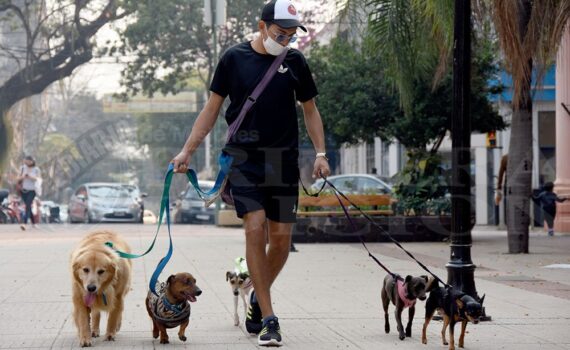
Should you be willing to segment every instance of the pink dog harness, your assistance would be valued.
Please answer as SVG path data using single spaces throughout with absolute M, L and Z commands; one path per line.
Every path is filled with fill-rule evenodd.
M 413 300 L 408 299 L 406 295 L 406 291 L 404 282 L 399 279 L 398 278 L 396 282 L 398 294 L 400 298 L 404 303 L 404 308 L 408 308 L 414 305 L 415 305 L 416 301 L 415 299 Z

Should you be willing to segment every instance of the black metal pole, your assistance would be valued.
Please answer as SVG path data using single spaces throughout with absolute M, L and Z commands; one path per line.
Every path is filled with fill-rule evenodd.
M 453 113 L 451 130 L 452 136 L 452 175 L 451 194 L 452 208 L 451 249 L 450 260 L 446 266 L 448 273 L 448 283 L 453 286 L 474 297 L 478 298 L 475 286 L 474 277 L 475 266 L 471 259 L 471 247 L 472 243 L 471 230 L 471 177 L 470 173 L 471 159 L 471 146 L 470 142 L 471 132 L 470 110 L 471 50 L 471 7 L 470 0 L 455 0 L 454 35 L 453 70 Z

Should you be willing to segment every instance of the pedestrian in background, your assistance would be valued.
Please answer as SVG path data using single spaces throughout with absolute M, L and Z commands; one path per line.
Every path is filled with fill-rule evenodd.
M 29 218 L 34 228 L 38 227 L 32 211 L 32 205 L 37 194 L 36 189 L 37 185 L 40 181 L 40 177 L 41 173 L 39 168 L 36 165 L 35 159 L 31 156 L 26 156 L 24 159 L 24 163 L 20 169 L 20 173 L 18 180 L 21 184 L 21 196 L 25 206 L 25 215 L 20 226 L 22 230 L 26 229 L 26 225 Z
M 543 191 L 533 198 L 539 202 L 543 212 L 545 222 L 546 221 L 548 228 L 548 235 L 553 237 L 554 233 L 554 222 L 556 215 L 556 202 L 563 202 L 568 199 L 564 197 L 560 197 L 555 193 L 553 191 L 555 185 L 551 182 L 547 182 L 543 187 Z

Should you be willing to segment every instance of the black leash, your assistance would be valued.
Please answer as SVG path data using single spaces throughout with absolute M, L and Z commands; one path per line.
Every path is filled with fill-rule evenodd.
M 313 194 L 309 194 L 301 180 L 302 187 L 306 194 L 313 197 L 317 197 L 322 191 L 327 183 L 334 191 L 335 196 L 336 196 L 347 219 L 355 231 L 357 230 L 356 226 L 349 214 L 339 195 L 349 202 L 354 207 L 373 225 L 379 229 L 384 234 L 397 246 L 403 251 L 424 270 L 438 281 L 448 288 L 452 287 L 446 283 L 434 273 L 430 270 L 411 253 L 402 246 L 400 242 L 393 238 L 391 234 L 378 224 L 357 205 L 338 189 L 321 174 L 321 176 L 324 181 L 323 185 L 317 193 Z M 398 275 L 393 273 L 374 256 L 370 251 L 362 238 L 362 235 L 358 234 L 359 239 L 370 257 L 381 267 L 388 273 L 394 277 L 401 277 Z

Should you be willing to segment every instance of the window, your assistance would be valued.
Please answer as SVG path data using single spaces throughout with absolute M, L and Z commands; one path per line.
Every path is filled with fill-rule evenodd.
M 386 188 L 380 183 L 379 182 L 369 178 L 364 178 L 364 177 L 359 179 L 358 184 L 358 192 L 362 194 L 381 194 L 386 193 L 388 192 Z
M 383 141 L 381 145 L 381 160 L 382 164 L 381 171 L 381 175 L 385 176 L 389 176 L 390 174 L 390 160 L 389 149 L 390 145 L 387 141 Z
M 332 181 L 333 185 L 338 188 L 341 192 L 348 193 L 353 193 L 357 191 L 357 189 L 356 178 L 352 177 L 341 177 L 343 178 L 338 178 Z
M 86 188 L 82 186 L 83 187 L 78 188 L 78 189 L 75 194 L 75 196 L 77 196 L 82 195 L 87 196 L 87 193 Z
M 125 198 L 130 197 L 129 193 L 124 187 L 116 186 L 97 186 L 93 187 L 90 187 L 90 193 L 93 197 L 104 198 Z
M 367 173 L 371 174 L 374 173 L 373 170 L 374 168 L 376 171 L 375 164 L 375 155 L 374 144 L 373 142 L 371 143 L 367 143 L 366 146 L 366 169 Z

